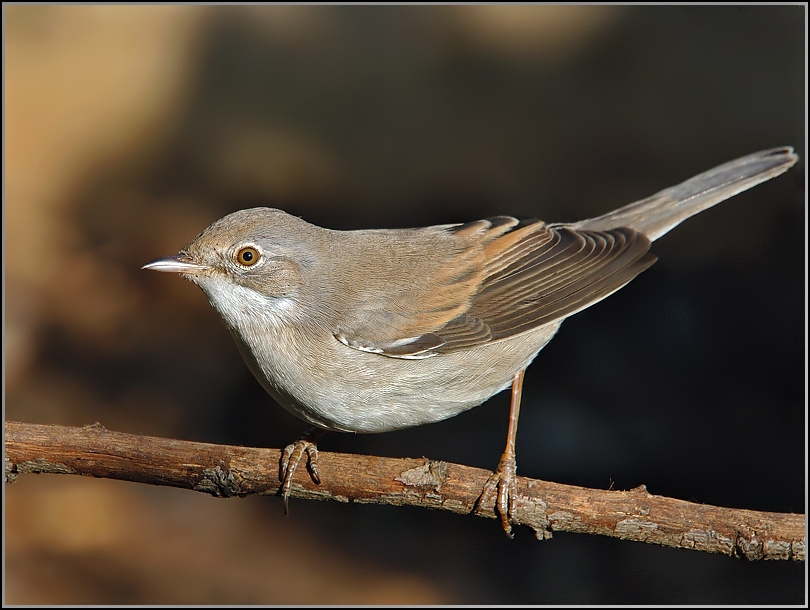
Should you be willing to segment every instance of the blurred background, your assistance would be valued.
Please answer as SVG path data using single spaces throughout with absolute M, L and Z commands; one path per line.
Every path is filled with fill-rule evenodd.
M 228 332 L 199 289 L 177 277 L 140 271 L 144 262 L 176 252 L 211 222 L 231 211 L 256 205 L 278 207 L 316 224 L 337 229 L 403 227 L 467 221 L 501 213 L 568 222 L 604 213 L 744 154 L 781 145 L 794 145 L 802 160 L 786 174 L 692 219 L 652 246 L 660 261 L 619 293 L 570 319 L 528 370 L 517 446 L 519 474 L 571 484 L 624 490 L 645 483 L 651 492 L 701 503 L 769 511 L 805 513 L 805 6 L 667 7 L 421 6 L 7 6 L 5 22 L 5 417 L 12 420 L 69 425 L 98 422 L 113 430 L 208 442 L 282 447 L 307 428 L 267 397 L 243 364 Z M 198 493 L 113 481 L 40 474 L 5 486 L 5 602 L 15 604 L 387 603 L 794 604 L 805 602 L 804 563 L 757 562 L 568 533 L 540 543 L 526 527 L 510 542 L 495 521 L 414 509 L 292 500 L 286 519 L 279 498 L 215 499 Z M 494 469 L 505 442 L 509 398 L 504 393 L 454 420 L 373 437 L 335 434 L 320 442 L 322 450 L 437 459 Z

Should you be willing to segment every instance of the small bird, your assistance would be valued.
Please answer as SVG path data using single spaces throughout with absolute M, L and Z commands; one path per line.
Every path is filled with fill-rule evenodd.
M 484 486 L 478 506 L 496 494 L 496 508 L 507 535 L 511 536 L 517 496 L 515 441 L 524 371 L 566 318 L 609 296 L 655 262 L 649 245 L 684 220 L 728 198 L 786 171 L 799 159 L 789 146 L 754 153 L 717 167 L 649 197 L 595 218 L 572 223 L 547 224 L 538 220 L 521 221 L 510 216 L 412 229 L 338 231 L 321 228 L 277 209 L 257 208 L 238 211 L 214 222 L 178 254 L 148 263 L 143 269 L 178 273 L 199 286 L 231 331 L 245 362 L 266 391 L 283 407 L 319 430 L 377 433 L 442 421 L 483 403 L 494 394 L 511 387 L 512 397 L 506 447 L 497 469 Z M 309 473 L 318 484 L 316 435 L 308 435 L 285 448 L 280 466 L 285 511 L 295 469 L 306 454 Z

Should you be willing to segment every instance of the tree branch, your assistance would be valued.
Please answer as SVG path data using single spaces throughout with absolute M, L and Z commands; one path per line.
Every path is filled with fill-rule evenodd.
M 804 515 L 763 512 L 703 505 L 649 494 L 644 486 L 627 491 L 597 490 L 519 477 L 519 492 L 516 520 L 534 529 L 538 539 L 549 538 L 554 530 L 595 534 L 754 559 L 806 560 Z M 280 450 L 220 445 L 165 439 L 108 431 L 98 424 L 80 428 L 5 422 L 5 481 L 13 482 L 19 474 L 32 473 L 76 474 L 192 489 L 219 497 L 278 494 Z M 297 471 L 291 497 L 349 502 L 418 506 L 495 518 L 494 498 L 474 512 L 475 503 L 490 473 L 486 470 L 425 459 L 398 459 L 334 453 L 319 453 L 320 485 L 314 484 L 303 467 Z

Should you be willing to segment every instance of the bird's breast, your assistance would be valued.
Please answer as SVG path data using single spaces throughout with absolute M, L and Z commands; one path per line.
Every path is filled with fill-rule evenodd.
M 341 343 L 325 328 L 302 328 L 276 325 L 253 326 L 233 333 L 244 359 L 261 384 L 284 408 L 313 425 L 332 430 L 363 433 L 383 432 L 441 421 L 478 405 L 510 385 L 513 375 L 527 366 L 538 352 L 553 335 L 560 324 L 556 323 L 509 339 L 420 360 L 392 358 L 351 348 Z

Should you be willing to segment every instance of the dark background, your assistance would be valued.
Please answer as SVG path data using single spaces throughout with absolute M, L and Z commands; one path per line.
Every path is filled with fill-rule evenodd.
M 571 484 L 624 490 L 644 483 L 652 493 L 708 504 L 780 512 L 805 512 L 805 7 L 47 7 L 6 7 L 6 270 L 5 406 L 7 419 L 73 425 L 99 422 L 110 429 L 200 441 L 281 447 L 307 428 L 272 402 L 245 368 L 224 325 L 196 287 L 175 277 L 139 271 L 144 262 L 176 252 L 211 222 L 233 210 L 260 205 L 278 207 L 319 225 L 340 229 L 423 226 L 505 214 L 567 222 L 598 215 L 755 150 L 792 144 L 802 160 L 787 173 L 692 219 L 652 245 L 660 261 L 617 294 L 567 321 L 527 372 L 517 448 L 519 474 Z M 11 603 L 379 603 L 799 604 L 806 600 L 803 563 L 746 561 L 592 536 L 560 534 L 541 544 L 526 527 L 510 542 L 494 521 L 415 509 L 294 501 L 285 519 L 279 498 L 218 500 L 196 493 L 117 482 L 42 475 L 23 478 L 6 490 L 6 602 Z M 323 450 L 438 459 L 493 469 L 504 445 L 509 398 L 504 393 L 470 412 L 439 424 L 375 436 L 331 435 L 319 444 Z

